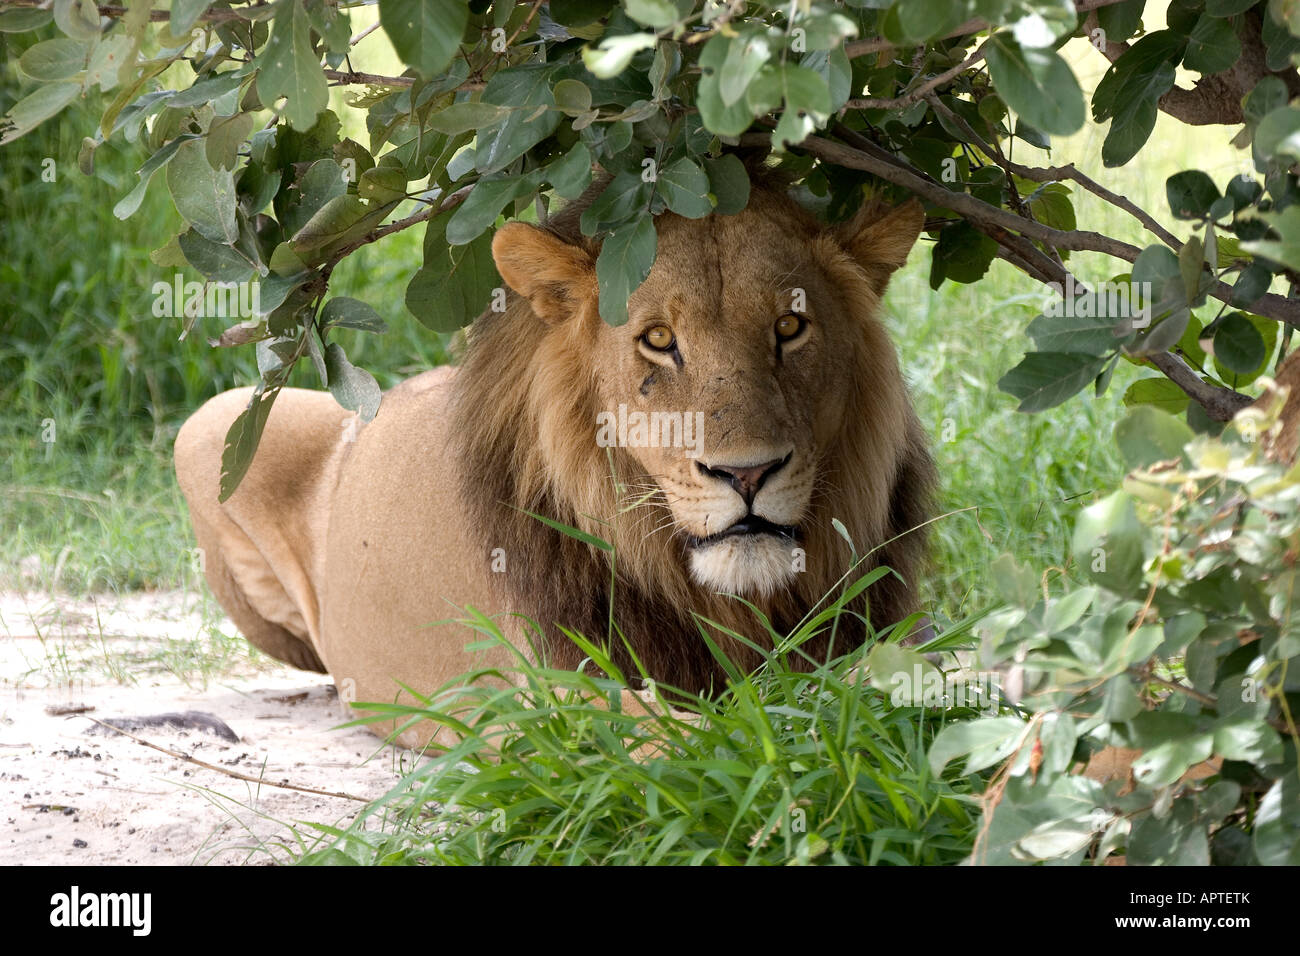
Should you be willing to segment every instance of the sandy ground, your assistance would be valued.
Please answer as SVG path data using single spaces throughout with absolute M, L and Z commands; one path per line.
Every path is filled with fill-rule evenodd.
M 154 744 L 263 781 L 282 782 L 370 799 L 389 791 L 410 768 L 411 755 L 387 748 L 363 728 L 333 729 L 345 719 L 329 677 L 297 671 L 248 654 L 242 644 L 212 631 L 235 632 L 196 596 L 168 592 L 74 601 L 37 594 L 0 593 L 0 864 L 228 864 L 285 862 L 318 836 L 306 822 L 345 826 L 364 804 L 345 798 L 304 793 L 237 779 L 154 750 L 92 722 L 197 710 L 222 722 L 239 738 L 235 743 L 200 729 L 155 725 L 132 731 Z

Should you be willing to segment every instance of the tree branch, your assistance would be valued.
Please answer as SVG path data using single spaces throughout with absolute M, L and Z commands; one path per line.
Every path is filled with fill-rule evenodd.
M 405 88 L 411 88 L 415 82 L 414 78 L 399 76 L 389 76 L 353 71 L 340 71 L 325 69 L 324 73 L 327 79 L 343 84 L 359 84 Z
M 1130 214 L 1150 232 L 1176 252 L 1181 249 L 1182 243 L 1151 216 L 1127 198 L 1114 193 L 1080 172 L 1073 164 L 1054 167 L 1029 167 L 1009 160 L 996 143 L 989 144 L 960 116 L 951 110 L 936 96 L 932 94 L 926 97 L 933 109 L 958 126 L 990 160 L 1006 171 L 1035 182 L 1044 183 L 1072 180 L 1098 197 Z
M 885 181 L 903 188 L 939 206 L 953 210 L 982 231 L 996 226 L 1058 249 L 1098 252 L 1133 264 L 1142 250 L 1130 244 L 1096 232 L 1081 230 L 1059 230 L 996 207 L 964 192 L 948 189 L 878 146 L 865 147 L 866 140 L 847 130 L 861 148 L 855 148 L 818 136 L 810 136 L 796 147 L 829 163 L 867 172 Z M 1294 326 L 1300 326 L 1300 303 L 1269 292 L 1249 306 L 1252 312 Z M 1233 289 L 1224 283 L 1216 282 L 1207 292 L 1221 302 L 1230 302 Z M 749 133 L 740 138 L 741 145 L 770 145 L 770 133 Z M 846 130 L 836 126 L 835 133 L 844 137 Z
M 428 204 L 426 208 L 403 219 L 378 227 L 359 239 L 342 247 L 329 256 L 321 273 L 327 277 L 334 267 L 344 258 L 363 246 L 426 221 L 463 203 L 475 184 L 469 184 L 441 198 L 440 202 Z
M 868 172 L 959 214 L 974 227 L 995 240 L 1004 252 L 1002 257 L 1064 297 L 1071 273 L 1031 242 L 1033 238 L 1059 248 L 1101 252 L 1133 262 L 1140 249 L 1094 232 L 1057 230 L 991 205 L 965 193 L 950 190 L 851 131 L 837 128 L 836 132 L 870 148 L 857 149 L 812 135 L 796 147 L 830 163 Z M 1211 418 L 1224 422 L 1252 401 L 1249 396 L 1204 382 L 1181 358 L 1165 351 L 1143 356 L 1201 406 Z M 770 144 L 770 133 L 752 133 L 741 137 L 741 146 Z M 1220 283 L 1227 296 L 1232 289 Z M 1292 324 L 1300 324 L 1300 316 L 1295 316 Z

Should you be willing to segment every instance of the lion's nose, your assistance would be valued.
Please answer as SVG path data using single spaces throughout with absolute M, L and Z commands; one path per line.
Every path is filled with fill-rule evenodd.
M 766 480 L 789 461 L 790 457 L 788 454 L 785 458 L 772 460 L 755 466 L 705 465 L 697 460 L 696 465 L 703 473 L 727 482 L 744 500 L 747 507 L 751 507 L 755 497 Z

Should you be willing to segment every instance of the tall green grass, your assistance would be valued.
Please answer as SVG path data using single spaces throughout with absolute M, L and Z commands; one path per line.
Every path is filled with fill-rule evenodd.
M 801 659 L 800 645 L 820 628 L 832 626 L 842 607 L 836 605 L 792 635 L 769 634 L 778 647 L 753 674 L 741 674 L 711 645 L 731 675 L 726 690 L 713 699 L 653 688 L 639 705 L 624 709 L 626 683 L 601 646 L 571 633 L 600 675 L 537 667 L 517 653 L 513 669 L 470 675 L 411 706 L 364 704 L 377 714 L 358 722 L 433 719 L 451 729 L 457 740 L 364 811 L 348 829 L 321 828 L 322 844 L 298 859 L 306 865 L 402 864 L 527 865 L 543 864 L 730 865 L 813 864 L 957 864 L 969 854 L 979 817 L 978 795 L 985 784 L 978 775 L 932 775 L 925 757 L 927 745 L 946 722 L 974 715 L 962 709 L 938 710 L 892 706 L 885 695 L 864 684 L 864 649 L 829 662 Z M 464 621 L 491 643 L 507 644 L 496 622 L 477 615 Z M 505 688 L 469 682 L 486 675 L 507 681 Z M 703 640 L 711 625 L 700 621 Z M 367 825 L 378 814 L 383 826 Z

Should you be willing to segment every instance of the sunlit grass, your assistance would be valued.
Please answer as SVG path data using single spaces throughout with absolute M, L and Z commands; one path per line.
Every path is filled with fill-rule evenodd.
M 810 624 L 752 675 L 734 675 L 725 692 L 712 699 L 655 691 L 643 707 L 624 709 L 624 680 L 599 647 L 576 637 L 596 667 L 617 679 L 536 667 L 520 656 L 506 677 L 516 685 L 504 688 L 465 684 L 450 686 L 412 707 L 367 704 L 379 720 L 431 718 L 453 729 L 457 741 L 414 772 L 325 845 L 301 858 L 307 864 L 790 864 L 956 864 L 968 855 L 978 821 L 982 778 L 930 774 L 925 747 L 946 721 L 968 717 L 967 712 L 898 707 L 863 682 L 862 651 L 807 669 L 796 667 L 798 645 L 816 629 Z M 505 641 L 495 622 L 479 617 L 466 621 L 491 642 Z M 372 814 L 390 815 L 379 830 L 366 825 Z

